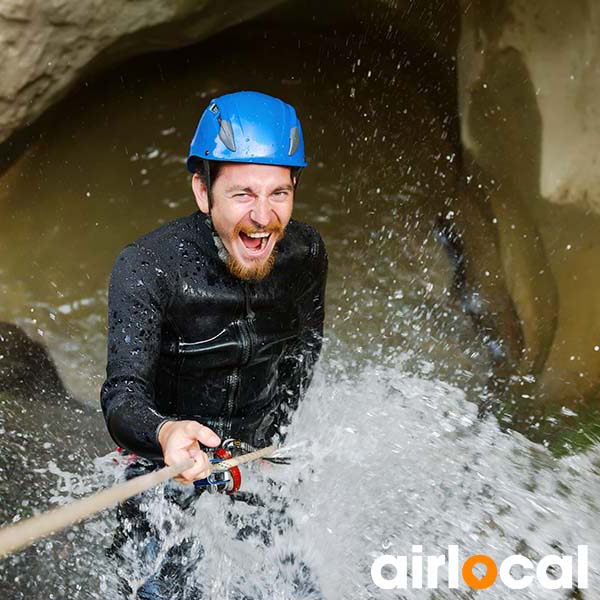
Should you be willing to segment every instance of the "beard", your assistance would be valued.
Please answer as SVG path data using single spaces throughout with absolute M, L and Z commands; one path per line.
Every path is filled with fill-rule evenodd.
M 275 247 L 269 256 L 266 260 L 258 262 L 254 265 L 250 266 L 244 265 L 231 255 L 229 255 L 226 265 L 229 271 L 233 276 L 243 280 L 262 280 L 272 271 L 275 261 L 276 250 Z
M 240 233 L 248 234 L 265 232 L 270 234 L 275 241 L 273 249 L 270 254 L 266 259 L 253 261 L 249 266 L 240 262 L 230 253 L 226 262 L 229 272 L 234 276 L 243 280 L 261 280 L 268 276 L 274 267 L 277 251 L 277 244 L 283 237 L 285 230 L 281 223 L 275 223 L 264 228 L 258 228 L 251 226 L 242 224 L 238 224 L 235 229 L 232 237 L 235 239 L 239 237 Z

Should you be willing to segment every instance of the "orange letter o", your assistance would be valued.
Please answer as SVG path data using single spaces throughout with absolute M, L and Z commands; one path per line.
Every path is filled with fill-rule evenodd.
M 483 554 L 469 556 L 464 563 L 462 569 L 462 575 L 466 584 L 472 588 L 477 589 L 485 589 L 490 587 L 496 580 L 498 571 L 496 564 L 492 558 Z M 486 566 L 486 574 L 479 579 L 473 573 L 473 567 L 477 564 L 482 564 Z

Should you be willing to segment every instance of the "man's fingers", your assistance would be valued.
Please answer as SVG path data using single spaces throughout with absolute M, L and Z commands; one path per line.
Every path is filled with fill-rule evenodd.
M 195 458 L 196 464 L 189 469 L 183 472 L 179 476 L 184 483 L 193 483 L 195 480 L 207 478 L 211 473 L 209 461 L 205 453 L 201 452 Z
M 172 465 L 190 458 L 195 460 L 194 466 L 179 475 L 175 480 L 185 483 L 191 483 L 196 480 L 206 478 L 210 473 L 210 469 L 208 457 L 199 447 L 199 443 L 207 447 L 214 447 L 220 445 L 220 437 L 208 427 L 197 422 L 189 420 L 190 421 L 168 422 L 163 426 L 159 435 L 159 441 L 163 449 L 165 464 Z
M 207 454 L 198 449 L 189 450 L 180 450 L 172 452 L 166 454 L 164 460 L 167 465 L 178 463 L 191 457 L 196 461 L 194 465 L 179 475 L 175 480 L 185 483 L 191 483 L 196 480 L 206 478 L 210 473 L 210 465 Z
M 163 425 L 159 433 L 159 442 L 163 450 L 163 454 L 169 454 L 175 449 L 189 449 L 199 442 L 205 446 L 210 447 L 214 447 L 220 445 L 220 438 L 212 429 L 195 421 L 188 420 L 176 422 L 175 421 L 167 422 Z
M 206 426 L 196 422 L 190 422 L 190 433 L 202 444 L 207 447 L 214 447 L 219 445 L 221 441 L 219 437 L 213 430 Z

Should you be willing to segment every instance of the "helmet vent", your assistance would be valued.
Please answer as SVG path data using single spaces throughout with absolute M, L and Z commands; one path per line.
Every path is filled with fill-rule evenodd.
M 230 151 L 235 152 L 236 148 L 233 131 L 231 124 L 228 120 L 222 119 L 220 121 L 219 137 L 223 143 Z
M 290 156 L 294 154 L 298 148 L 300 141 L 299 135 L 297 127 L 292 127 L 290 131 L 290 144 L 288 153 Z

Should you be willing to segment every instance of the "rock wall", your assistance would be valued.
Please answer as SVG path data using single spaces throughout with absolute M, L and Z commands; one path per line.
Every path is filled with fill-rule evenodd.
M 519 370 L 532 376 L 534 393 L 548 402 L 562 402 L 572 405 L 584 400 L 597 399 L 600 374 L 600 290 L 595 273 L 600 257 L 600 170 L 600 105 L 597 100 L 600 89 L 600 5 L 590 0 L 579 0 L 567 3 L 559 0 L 462 0 L 462 36 L 458 47 L 459 100 L 462 140 L 467 164 L 484 191 L 481 199 L 494 226 L 505 277 L 523 329 L 524 347 Z
M 142 53 L 181 46 L 192 43 L 251 17 L 277 4 L 283 0 L 230 0 L 217 4 L 204 0 L 129 0 L 117 2 L 109 0 L 88 0 L 81 2 L 70 0 L 1 0 L 0 8 L 0 83 L 0 144 L 14 132 L 29 125 L 50 106 L 63 96 L 84 76 L 102 67 Z

